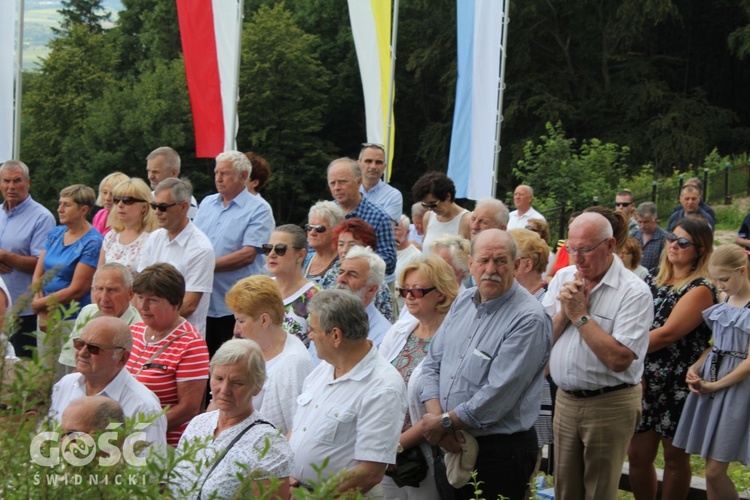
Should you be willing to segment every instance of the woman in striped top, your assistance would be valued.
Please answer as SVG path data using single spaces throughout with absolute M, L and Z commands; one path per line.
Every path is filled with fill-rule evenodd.
M 182 433 L 191 419 L 200 412 L 209 372 L 209 357 L 205 341 L 195 327 L 180 316 L 179 311 L 185 292 L 184 277 L 171 264 L 159 263 L 146 268 L 135 278 L 133 287 L 137 298 L 136 306 L 144 322 L 132 325 L 133 347 L 127 366 L 128 371 L 157 395 L 163 408 L 167 408 L 166 415 L 168 423 L 167 444 L 176 446 Z

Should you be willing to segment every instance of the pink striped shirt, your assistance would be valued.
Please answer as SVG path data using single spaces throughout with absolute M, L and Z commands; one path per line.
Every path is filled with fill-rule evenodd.
M 205 341 L 195 327 L 185 320 L 181 325 L 163 339 L 152 343 L 146 342 L 144 336 L 147 325 L 142 322 L 132 325 L 131 330 L 133 337 L 133 347 L 126 369 L 157 395 L 163 408 L 178 404 L 178 383 L 194 380 L 207 380 L 209 375 L 209 356 Z M 167 433 L 167 444 L 177 446 L 179 439 L 189 422 L 185 422 L 178 428 Z M 155 359 L 149 362 L 152 356 L 171 340 L 171 344 Z

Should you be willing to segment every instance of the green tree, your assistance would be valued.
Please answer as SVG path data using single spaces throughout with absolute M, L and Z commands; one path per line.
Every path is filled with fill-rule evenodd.
M 328 74 L 316 55 L 318 38 L 305 33 L 294 23 L 291 12 L 280 4 L 273 7 L 261 6 L 245 26 L 242 49 L 242 70 L 240 80 L 240 88 L 238 145 L 242 151 L 252 150 L 265 157 L 269 162 L 272 174 L 267 190 L 268 196 L 273 205 L 277 221 L 298 223 L 304 220 L 310 205 L 320 197 L 326 196 L 325 168 L 330 159 L 331 146 L 318 135 L 322 127 L 325 98 L 328 91 Z
M 88 30 L 94 33 L 103 33 L 102 23 L 110 20 L 110 13 L 101 14 L 104 10 L 101 4 L 101 0 L 62 0 L 63 8 L 58 11 L 62 17 L 60 28 L 52 28 L 53 33 L 58 34 L 64 34 L 69 32 L 73 26 L 80 25 L 86 26 Z

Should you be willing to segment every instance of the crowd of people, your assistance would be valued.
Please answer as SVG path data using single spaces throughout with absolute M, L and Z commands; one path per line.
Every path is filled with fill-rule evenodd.
M 649 201 L 636 206 L 630 191 L 619 192 L 614 207 L 593 206 L 571 215 L 567 238 L 553 252 L 548 222 L 533 206 L 533 188 L 523 184 L 514 189 L 514 211 L 495 198 L 478 200 L 472 213 L 457 205 L 454 182 L 442 172 L 428 172 L 413 185 L 411 218 L 403 214 L 403 194 L 382 180 L 387 158 L 381 145 L 363 144 L 359 157 L 332 160 L 326 173 L 332 199 L 311 206 L 306 225 L 276 224 L 271 207 L 259 194 L 271 174 L 267 162 L 256 153 L 225 152 L 216 157 L 214 194 L 197 203 L 174 150 L 161 146 L 146 157 L 147 182 L 115 172 L 102 180 L 98 193 L 80 184 L 61 190 L 56 228 L 52 214 L 30 197 L 30 171 L 21 161 L 9 161 L 0 166 L 0 186 L 4 200 L 0 218 L 0 313 L 18 302 L 19 328 L 8 340 L 8 356 L 39 357 L 56 375 L 47 424 L 90 433 L 131 416 L 146 423 L 146 453 L 190 453 L 196 440 L 205 443 L 193 460 L 180 462 L 166 487 L 178 498 L 230 497 L 271 491 L 274 498 L 289 498 L 294 490 L 313 489 L 322 477 L 335 476 L 332 493 L 358 490 L 365 498 L 474 499 L 473 470 L 485 498 L 528 499 L 546 446 L 557 499 L 615 499 L 625 457 L 636 499 L 656 499 L 658 485 L 654 462 L 659 445 L 665 450 L 661 498 L 686 498 L 691 481 L 690 454 L 705 456 L 709 499 L 739 498 L 727 472 L 730 461 L 750 464 L 750 419 L 746 412 L 750 389 L 750 275 L 744 245 L 750 245 L 744 223 L 735 245 L 713 246 L 714 212 L 702 200 L 699 180 L 686 183 L 666 231 L 659 227 L 656 206 Z M 65 339 L 50 338 L 46 329 L 49 313 L 75 301 L 82 308 L 64 320 Z M 23 295 L 31 285 L 37 292 L 24 301 Z

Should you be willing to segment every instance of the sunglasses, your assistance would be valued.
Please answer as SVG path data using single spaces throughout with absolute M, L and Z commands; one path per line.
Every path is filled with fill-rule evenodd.
M 419 288 L 409 288 L 411 289 L 403 288 L 398 288 L 399 293 L 401 297 L 406 298 L 410 293 L 414 299 L 421 299 L 427 294 L 437 289 L 434 287 L 425 289 Z
M 157 210 L 162 212 L 166 212 L 168 208 L 172 207 L 177 205 L 179 203 L 163 204 L 158 204 L 151 202 L 149 204 L 153 210 Z
M 112 350 L 125 349 L 125 347 L 118 346 L 110 347 L 105 347 L 97 345 L 84 342 L 79 338 L 75 338 L 77 339 L 73 339 L 73 347 L 78 351 L 82 350 L 85 347 L 87 347 L 89 353 L 93 355 L 99 355 L 101 350 Z
M 309 231 L 313 230 L 317 233 L 323 233 L 327 230 L 326 226 L 322 225 L 315 225 L 305 224 L 304 228 L 306 232 L 311 232 Z
M 374 143 L 361 143 L 362 149 L 371 148 L 376 148 L 380 149 L 384 151 L 384 146 L 380 144 Z
M 278 256 L 283 257 L 286 253 L 289 246 L 286 244 L 276 244 L 275 246 L 268 244 L 263 244 L 261 247 L 265 255 L 269 255 L 273 250 Z M 302 248 L 296 247 L 290 247 L 299 250 Z
M 421 202 L 422 207 L 428 210 L 431 210 L 437 207 L 439 202 L 425 203 L 427 202 Z
M 634 203 L 632 202 L 615 202 L 615 206 L 618 207 L 625 207 L 629 206 Z
M 134 204 L 135 203 L 139 203 L 146 202 L 146 200 L 144 200 L 129 196 L 125 196 L 121 197 L 117 196 L 113 197 L 114 204 L 117 204 L 121 202 L 124 204 L 129 206 Z
M 699 247 L 699 245 L 690 241 L 686 238 L 682 237 L 678 237 L 672 233 L 668 233 L 665 238 L 670 243 L 676 242 L 678 247 L 683 250 L 689 248 L 690 246 L 694 246 Z

